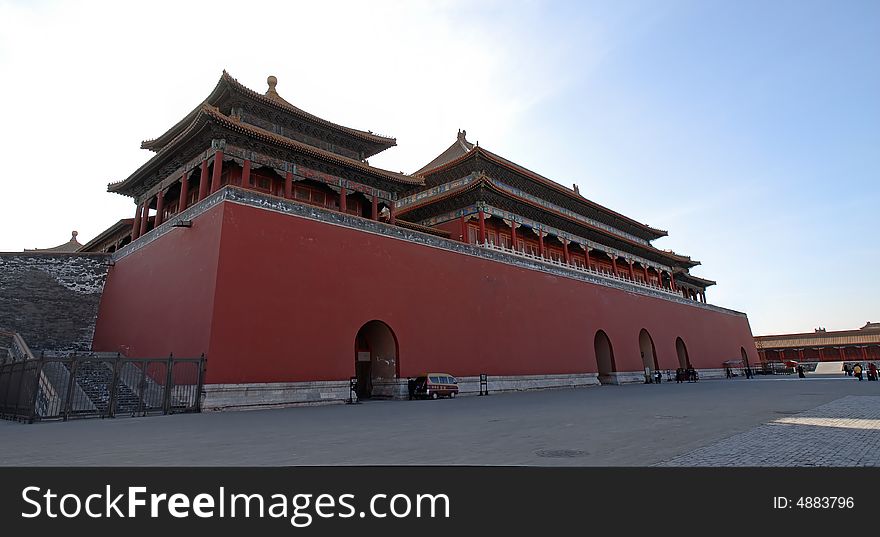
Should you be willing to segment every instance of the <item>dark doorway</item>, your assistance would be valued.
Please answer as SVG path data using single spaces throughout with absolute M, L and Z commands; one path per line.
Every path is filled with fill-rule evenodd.
M 597 362 L 598 372 L 598 379 L 601 384 L 609 384 L 614 383 L 614 376 L 611 374 L 617 370 L 614 362 L 613 349 L 610 340 L 604 331 L 600 330 L 596 333 L 594 340 L 594 345 Z
M 741 346 L 741 354 L 743 362 L 745 368 L 749 370 L 750 366 L 747 353 L 743 346 L 742 348 Z
M 676 338 L 676 349 L 679 361 L 679 367 L 686 369 L 691 367 L 687 349 L 685 344 L 681 337 Z
M 652 338 L 646 329 L 641 329 L 639 336 L 639 343 L 640 351 L 644 368 L 648 369 L 652 373 L 660 368 L 659 366 Z
M 355 348 L 355 375 L 357 379 L 357 394 L 360 399 L 373 397 L 375 385 L 390 381 L 394 381 L 397 377 L 398 366 L 397 353 L 397 343 L 393 332 L 388 325 L 381 321 L 375 320 L 364 324 L 356 335 Z

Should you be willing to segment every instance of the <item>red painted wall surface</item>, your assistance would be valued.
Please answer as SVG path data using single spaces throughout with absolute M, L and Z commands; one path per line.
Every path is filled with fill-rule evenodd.
M 223 207 L 218 205 L 195 219 L 191 228 L 175 228 L 165 235 L 127 256 L 118 260 L 110 270 L 101 301 L 92 349 L 99 351 L 123 352 L 132 357 L 164 357 L 173 352 L 177 357 L 194 357 L 208 351 Z
M 355 333 L 368 321 L 379 318 L 392 328 L 399 344 L 399 371 L 404 378 L 432 369 L 459 375 L 513 375 L 596 372 L 594 341 L 596 330 L 603 329 L 611 340 L 618 371 L 641 371 L 639 332 L 645 327 L 653 339 L 661 369 L 678 367 L 675 339 L 682 336 L 695 368 L 719 368 L 724 360 L 740 358 L 744 346 L 752 363 L 759 363 L 747 318 L 669 302 L 354 230 L 226 202 L 222 212 L 222 235 L 209 348 L 208 383 L 228 383 L 346 379 L 354 374 Z M 149 268 L 117 268 L 105 294 L 108 314 L 122 316 L 113 325 L 99 321 L 103 341 L 134 341 L 139 350 L 171 350 L 178 341 L 189 350 L 204 337 L 204 326 L 161 318 L 175 308 L 160 304 L 167 300 L 201 315 L 211 302 L 208 290 L 194 284 L 194 269 L 180 259 L 178 240 L 170 234 L 137 254 L 150 257 Z M 208 243 L 197 247 L 198 273 L 211 273 L 212 234 Z M 115 286 L 140 284 L 142 289 L 129 291 L 136 301 Z M 178 335 L 182 331 L 199 333 L 200 337 Z

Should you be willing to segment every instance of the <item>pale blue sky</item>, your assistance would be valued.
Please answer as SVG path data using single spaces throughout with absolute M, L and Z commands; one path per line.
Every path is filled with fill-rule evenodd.
M 123 179 L 151 155 L 137 148 L 141 140 L 156 137 L 204 99 L 224 68 L 249 87 L 263 92 L 267 74 L 277 75 L 281 95 L 307 110 L 336 122 L 397 136 L 398 146 L 370 160 L 372 165 L 412 172 L 449 145 L 460 127 L 487 148 L 568 186 L 577 182 L 584 196 L 670 233 L 655 244 L 703 261 L 693 272 L 719 282 L 706 293 L 710 302 L 749 313 L 753 333 L 855 328 L 880 317 L 880 249 L 877 244 L 880 191 L 880 2 L 709 2 L 294 2 L 128 3 L 110 2 L 0 2 L 0 96 L 6 108 L 0 142 L 3 194 L 0 198 L 0 250 L 54 246 L 77 229 L 83 242 L 135 210 L 131 201 L 105 192 L 107 182 Z

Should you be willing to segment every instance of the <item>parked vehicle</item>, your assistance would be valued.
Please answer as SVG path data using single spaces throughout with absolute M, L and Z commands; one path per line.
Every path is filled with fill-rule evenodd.
M 425 375 L 409 380 L 409 390 L 411 398 L 426 398 L 437 399 L 440 397 L 448 397 L 453 398 L 459 393 L 459 388 L 455 377 L 446 373 L 426 373 Z

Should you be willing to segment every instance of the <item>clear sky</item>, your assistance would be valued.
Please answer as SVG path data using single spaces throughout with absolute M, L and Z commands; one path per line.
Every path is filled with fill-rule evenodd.
M 0 0 L 0 100 L 4 108 L 0 141 L 0 252 L 65 243 L 74 228 L 83 243 L 121 218 L 134 215 L 132 200 L 106 192 L 107 183 L 124 179 L 151 156 L 139 142 L 160 135 L 209 95 L 224 68 L 250 88 L 264 92 L 269 73 L 278 76 L 278 92 L 289 101 L 328 120 L 397 137 L 398 146 L 370 159 L 371 165 L 412 173 L 453 142 L 457 129 L 466 129 L 470 140 L 568 186 L 577 183 L 583 196 L 670 233 L 654 245 L 692 256 L 703 263 L 691 272 L 719 282 L 706 293 L 710 302 L 748 313 L 754 334 L 861 327 L 867 320 L 880 321 L 880 224 L 880 1 L 816 1 L 396 2 L 11 2 Z

